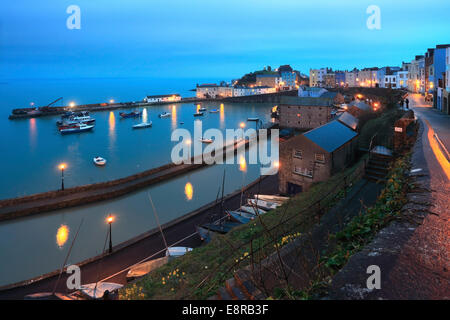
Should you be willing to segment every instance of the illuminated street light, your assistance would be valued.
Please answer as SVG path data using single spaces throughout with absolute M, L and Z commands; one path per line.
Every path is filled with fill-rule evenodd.
M 61 190 L 64 191 L 64 169 L 65 169 L 67 165 L 65 163 L 61 163 L 59 166 L 59 168 L 61 171 Z
M 74 107 L 75 105 L 75 101 L 74 103 L 73 101 L 69 103 L 69 107 Z
M 115 102 L 114 99 L 110 99 L 109 103 L 112 104 Z
M 109 225 L 109 252 L 111 255 L 112 251 L 112 224 L 114 221 L 114 217 L 111 215 L 110 214 L 106 220 Z

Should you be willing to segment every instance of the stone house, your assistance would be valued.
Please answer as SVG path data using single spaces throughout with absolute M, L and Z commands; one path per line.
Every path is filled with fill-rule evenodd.
M 342 170 L 353 162 L 357 143 L 358 133 L 342 123 L 337 119 L 317 128 L 296 136 L 284 142 L 280 146 L 279 192 L 285 194 L 294 194 L 308 190 L 313 183 L 327 180 L 334 174 Z

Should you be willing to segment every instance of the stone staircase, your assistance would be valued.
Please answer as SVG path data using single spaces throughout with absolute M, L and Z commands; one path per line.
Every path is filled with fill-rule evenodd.
M 382 152 L 374 152 L 372 151 L 370 155 L 369 161 L 366 167 L 365 172 L 364 178 L 368 180 L 376 182 L 385 183 L 385 179 L 388 172 L 389 166 L 393 158 L 392 154 L 386 151 Z
M 260 291 L 255 285 L 251 279 L 252 275 L 250 270 L 244 268 L 235 272 L 234 277 L 229 279 L 225 283 L 225 287 L 219 288 L 217 294 L 209 298 L 208 300 L 263 300 L 268 297 Z

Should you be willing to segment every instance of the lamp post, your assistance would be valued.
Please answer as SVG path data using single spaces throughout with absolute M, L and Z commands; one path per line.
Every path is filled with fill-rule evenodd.
M 242 139 L 244 139 L 244 129 L 246 125 L 244 122 L 242 122 L 240 123 L 240 127 L 242 130 Z
M 61 171 L 61 190 L 64 191 L 64 169 L 66 168 L 66 164 L 65 163 L 61 163 L 59 167 Z
M 113 253 L 112 252 L 112 222 L 114 221 L 114 217 L 111 215 L 109 215 L 107 219 L 107 223 L 109 224 L 109 254 Z

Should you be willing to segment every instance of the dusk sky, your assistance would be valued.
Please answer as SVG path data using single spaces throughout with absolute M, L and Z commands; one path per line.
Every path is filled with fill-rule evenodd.
M 446 0 L 342 0 L 288 1 L 242 0 L 209 1 L 197 0 L 152 0 L 148 1 L 132 0 L 73 0 L 69 1 L 39 0 L 3 1 L 0 16 L 0 79 L 27 78 L 129 77 L 176 78 L 214 77 L 228 80 L 268 65 L 275 68 L 282 64 L 289 64 L 304 73 L 308 73 L 309 69 L 329 66 L 339 70 L 374 66 L 399 65 L 439 43 L 450 43 L 450 28 L 449 23 L 450 1 Z M 66 8 L 73 3 L 81 8 L 81 30 L 68 30 Z M 369 30 L 365 23 L 369 16 L 365 11 L 370 4 L 381 8 L 381 30 Z

